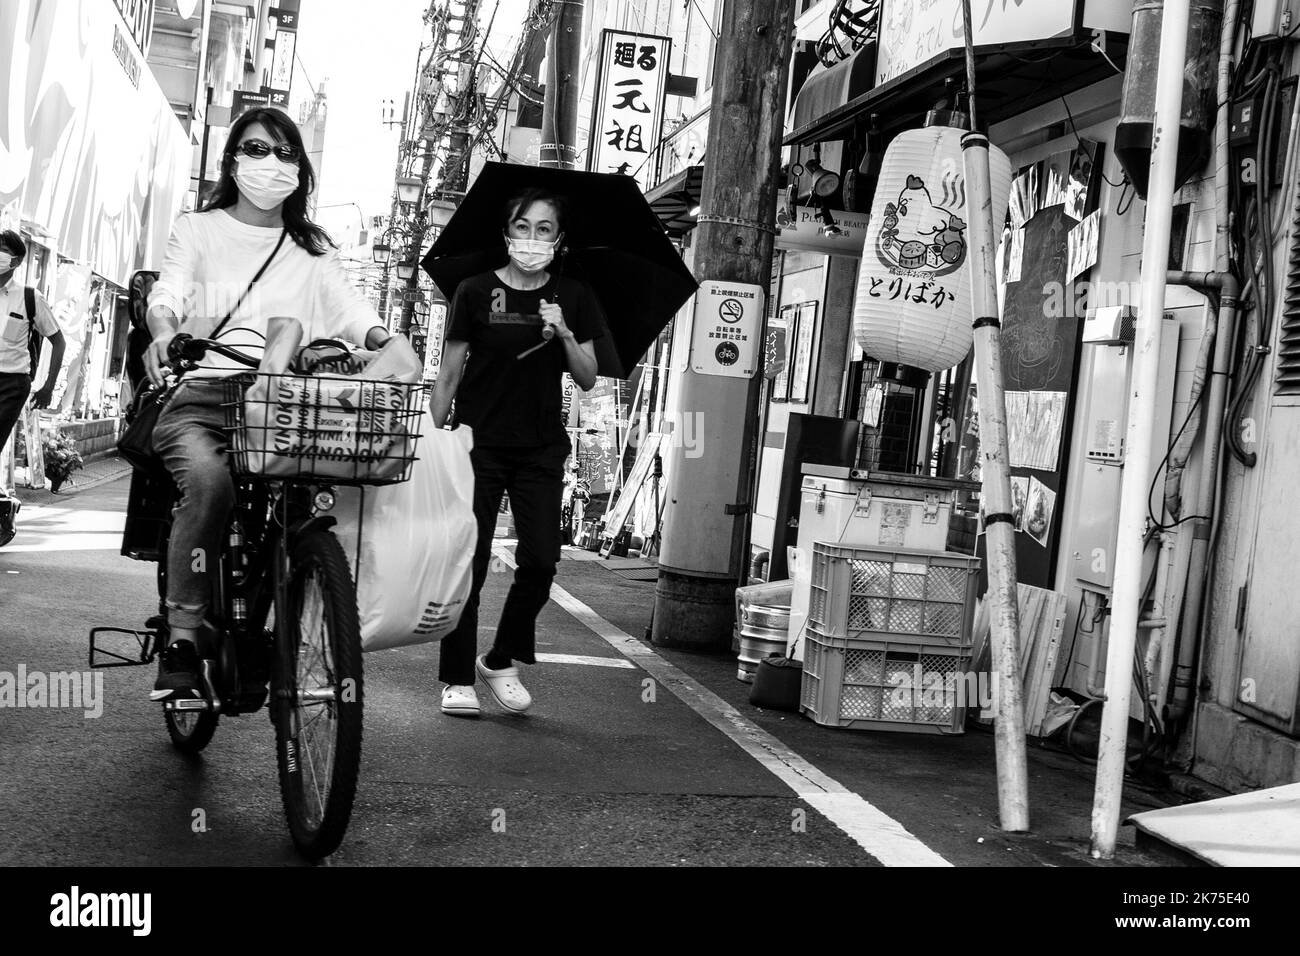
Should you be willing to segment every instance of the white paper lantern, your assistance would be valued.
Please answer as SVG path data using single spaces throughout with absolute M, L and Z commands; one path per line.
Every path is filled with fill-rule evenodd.
M 949 368 L 966 358 L 972 344 L 967 196 L 961 142 L 964 131 L 955 127 L 935 126 L 902 132 L 891 143 L 884 158 L 866 234 L 855 299 L 854 330 L 857 343 L 871 358 L 935 372 Z M 1006 214 L 1011 180 L 1010 164 L 1004 153 L 990 144 L 989 153 L 995 235 L 999 235 Z

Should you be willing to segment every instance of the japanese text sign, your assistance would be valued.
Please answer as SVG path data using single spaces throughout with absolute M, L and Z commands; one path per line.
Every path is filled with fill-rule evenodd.
M 753 376 L 757 369 L 766 291 L 760 285 L 713 280 L 707 280 L 700 283 L 695 302 L 691 357 L 691 369 L 700 374 L 748 378 Z
M 589 135 L 588 171 L 633 175 L 645 191 L 653 184 L 655 171 L 652 156 L 658 143 L 663 119 L 671 39 L 663 37 L 603 30 L 592 123 Z

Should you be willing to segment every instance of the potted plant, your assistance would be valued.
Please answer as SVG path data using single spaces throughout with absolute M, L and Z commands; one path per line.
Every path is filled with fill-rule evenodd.
M 62 430 L 56 430 L 44 436 L 42 444 L 44 454 L 45 472 L 50 481 L 51 489 L 56 494 L 63 484 L 74 471 L 83 467 L 83 460 L 74 440 Z

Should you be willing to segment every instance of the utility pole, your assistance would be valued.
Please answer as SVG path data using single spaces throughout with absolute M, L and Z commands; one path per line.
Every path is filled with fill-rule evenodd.
M 426 142 L 419 178 L 422 184 L 420 202 L 430 199 L 428 187 L 445 124 L 448 143 L 438 192 L 463 193 L 467 179 L 470 158 L 468 125 L 474 108 L 476 55 L 473 48 L 477 33 L 478 0 L 449 0 L 435 29 L 435 49 L 425 73 L 436 74 L 429 85 L 440 92 L 448 76 L 457 76 L 456 107 L 452 118 L 439 123 L 434 116 L 438 102 L 438 93 L 426 93 L 423 97 L 423 109 L 417 104 L 416 112 L 421 124 L 420 135 Z M 417 265 L 404 285 L 406 293 L 414 293 L 419 289 L 420 273 L 418 266 L 429 225 L 427 210 L 423 208 L 418 210 L 413 220 L 407 248 L 408 261 Z M 404 334 L 410 334 L 415 303 L 413 294 L 404 295 L 399 329 Z M 432 138 L 423 135 L 431 130 L 436 133 Z M 455 6 L 461 6 L 460 12 L 451 12 Z
M 683 441 L 672 442 L 652 636 L 652 643 L 724 651 L 729 645 L 733 624 L 736 588 L 747 564 L 746 515 L 750 510 L 761 383 L 758 370 L 749 378 L 696 373 L 689 367 L 682 371 L 679 430 L 689 417 L 702 455 L 688 454 Z M 699 218 L 693 245 L 693 271 L 698 279 L 768 287 L 771 273 L 787 75 L 793 32 L 793 0 L 724 0 L 714 72 L 707 153 Z M 763 309 L 757 310 L 758 324 L 748 334 L 761 337 Z
M 982 494 L 986 512 L 985 523 L 988 585 L 985 600 L 989 609 L 991 654 L 994 668 L 996 717 L 994 725 L 999 811 L 1001 828 L 1012 833 L 1029 830 L 1028 790 L 1020 661 L 1018 590 L 1008 448 L 1008 435 L 1000 340 L 1000 323 L 996 275 L 996 228 L 994 222 L 988 137 L 979 131 L 977 116 L 976 69 L 970 0 L 962 0 L 968 100 L 971 131 L 960 140 L 968 199 L 973 338 L 978 390 Z
M 577 114 L 579 98 L 579 72 L 585 0 L 554 0 L 557 10 L 548 41 L 547 54 L 548 67 L 543 110 L 539 165 L 546 168 L 577 169 Z

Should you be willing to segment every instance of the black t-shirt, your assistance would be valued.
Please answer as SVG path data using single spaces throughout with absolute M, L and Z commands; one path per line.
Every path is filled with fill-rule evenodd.
M 541 300 L 559 302 L 566 324 L 579 343 L 597 338 L 605 332 L 599 305 L 587 284 L 565 277 L 550 277 L 544 287 L 526 292 L 509 286 L 490 271 L 464 280 L 457 288 L 450 310 L 446 339 L 469 342 L 469 350 L 456 398 L 456 420 L 473 428 L 476 446 L 542 446 L 567 439 L 562 413 L 562 374 L 569 370 L 563 344 L 558 336 L 521 359 L 517 356 L 542 342 Z

